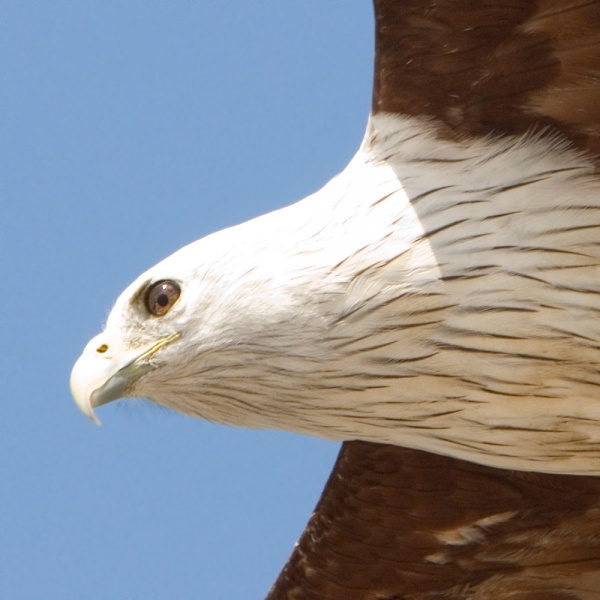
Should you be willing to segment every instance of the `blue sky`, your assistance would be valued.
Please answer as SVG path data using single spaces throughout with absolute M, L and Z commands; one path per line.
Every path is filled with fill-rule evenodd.
M 240 1 L 218 0 L 198 2 L 5 2 L 0 11 L 3 24 L 0 159 L 2 306 L 2 398 L 0 412 L 0 597 L 10 599 L 262 599 L 283 565 L 318 498 L 338 450 L 338 445 L 288 433 L 234 429 L 186 418 L 133 399 L 100 409 L 102 427 L 96 427 L 79 413 L 71 399 L 67 382 L 72 364 L 90 337 L 99 331 L 115 297 L 139 273 L 183 245 L 206 234 L 292 202 L 318 189 L 345 166 L 360 143 L 370 104 L 372 61 L 372 14 L 369 0 Z

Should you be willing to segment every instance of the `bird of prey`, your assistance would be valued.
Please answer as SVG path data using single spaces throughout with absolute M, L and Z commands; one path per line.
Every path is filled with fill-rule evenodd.
M 600 598 L 600 0 L 375 0 L 375 69 L 373 102 L 363 143 L 346 169 L 318 192 L 293 205 L 207 237 L 185 247 L 139 276 L 118 298 L 102 333 L 90 341 L 72 371 L 72 391 L 80 409 L 94 420 L 94 408 L 119 398 L 138 396 L 183 413 L 227 424 L 294 431 L 344 441 L 335 469 L 305 530 L 268 599 L 395 600 L 458 599 L 567 600 Z

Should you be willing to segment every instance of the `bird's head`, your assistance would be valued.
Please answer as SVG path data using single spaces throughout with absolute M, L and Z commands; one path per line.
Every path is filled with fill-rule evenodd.
M 72 370 L 71 389 L 78 406 L 88 417 L 97 422 L 93 409 L 114 400 L 126 397 L 143 397 L 178 411 L 223 422 L 252 426 L 265 425 L 239 416 L 245 410 L 236 405 L 249 382 L 261 385 L 261 365 L 274 363 L 269 358 L 285 354 L 281 347 L 308 335 L 311 328 L 304 326 L 307 321 L 318 327 L 319 319 L 310 314 L 310 270 L 299 265 L 298 261 L 309 260 L 278 248 L 279 243 L 293 249 L 299 245 L 289 244 L 290 233 L 282 232 L 271 222 L 276 213 L 214 234 L 183 248 L 142 274 L 120 295 L 110 313 L 103 331 L 89 342 Z M 278 232 L 267 241 L 263 228 Z M 315 344 L 307 342 L 303 346 L 315 353 Z
M 122 397 L 142 397 L 177 411 L 232 425 L 276 428 L 329 437 L 374 437 L 353 429 L 356 419 L 348 404 L 359 406 L 364 414 L 368 398 L 380 396 L 390 377 L 414 375 L 407 366 L 399 375 L 386 372 L 400 361 L 391 359 L 391 344 L 399 343 L 395 353 L 409 364 L 422 353 L 426 327 L 410 328 L 416 309 L 439 309 L 438 266 L 418 218 L 391 167 L 361 151 L 344 172 L 318 192 L 293 205 L 211 235 L 185 247 L 139 276 L 118 298 L 103 331 L 89 343 L 72 371 L 71 384 L 75 400 L 85 414 L 95 420 L 93 408 Z M 403 309 L 397 302 L 403 297 L 414 299 Z M 368 371 L 374 363 L 379 371 L 371 377 Z M 394 331 L 409 331 L 396 339 Z M 347 417 L 351 424 L 339 423 Z
M 135 394 L 134 390 L 140 378 L 166 360 L 170 350 L 168 346 L 181 339 L 182 333 L 181 315 L 185 310 L 185 297 L 181 298 L 181 282 L 173 280 L 158 280 L 148 279 L 130 286 L 120 297 L 110 315 L 104 331 L 90 340 L 74 367 L 71 376 L 71 389 L 76 402 L 85 415 L 99 423 L 92 409 L 122 397 Z

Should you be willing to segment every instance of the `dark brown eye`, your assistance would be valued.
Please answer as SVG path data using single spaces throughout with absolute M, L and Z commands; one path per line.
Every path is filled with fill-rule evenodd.
M 153 315 L 157 316 L 161 316 L 167 313 L 176 302 L 180 295 L 180 288 L 178 284 L 172 281 L 166 280 L 154 283 L 147 289 L 145 301 L 147 310 Z

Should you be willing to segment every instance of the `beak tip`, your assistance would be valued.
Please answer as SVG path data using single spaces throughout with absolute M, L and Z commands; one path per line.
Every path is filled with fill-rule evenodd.
M 101 422 L 97 417 L 93 411 L 92 409 L 88 414 L 84 413 L 96 426 L 101 426 Z
M 87 401 L 86 403 L 84 398 L 78 397 L 73 394 L 75 402 L 82 413 L 96 425 L 102 424 L 95 414 L 90 404 Z
M 87 392 L 85 378 L 81 378 L 81 359 L 75 365 L 71 374 L 70 383 L 71 394 L 78 407 L 84 415 L 97 425 L 100 425 L 100 421 L 96 416 L 93 409 L 91 399 Z

